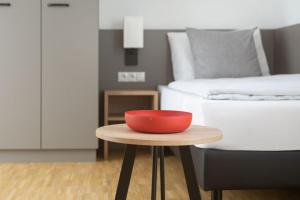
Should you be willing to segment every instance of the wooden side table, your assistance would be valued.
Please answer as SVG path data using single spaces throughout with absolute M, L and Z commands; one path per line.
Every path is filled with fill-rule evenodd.
M 125 123 L 124 112 L 128 110 L 139 110 L 137 109 L 157 110 L 159 106 L 158 105 L 158 91 L 152 90 L 104 90 L 104 125 L 108 125 L 121 123 Z M 104 141 L 104 149 L 103 151 L 104 155 L 104 159 L 107 159 L 109 154 L 109 145 L 107 141 Z
M 217 141 L 222 138 L 222 134 L 220 130 L 213 128 L 193 125 L 187 130 L 185 132 L 173 134 L 148 134 L 135 132 L 129 129 L 126 124 L 105 126 L 97 129 L 96 136 L 101 139 L 112 142 L 126 144 L 126 149 L 118 184 L 116 193 L 115 200 L 126 200 L 135 157 L 137 145 L 153 146 L 152 180 L 151 200 L 156 200 L 157 174 L 157 169 L 158 153 L 160 158 L 161 195 L 161 200 L 165 200 L 164 165 L 164 155 L 163 146 L 179 146 L 181 160 L 184 171 L 187 186 L 190 200 L 200 200 L 201 198 L 196 177 L 191 153 L 190 149 L 190 145 L 201 144 L 205 144 Z

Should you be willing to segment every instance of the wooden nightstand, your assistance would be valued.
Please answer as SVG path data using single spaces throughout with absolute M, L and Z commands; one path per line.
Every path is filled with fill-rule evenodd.
M 149 109 L 158 110 L 158 91 L 152 90 L 104 90 L 104 125 L 107 125 L 123 123 L 125 122 L 124 113 L 128 110 L 134 110 Z M 104 141 L 104 159 L 108 159 L 109 149 L 109 145 L 107 141 Z

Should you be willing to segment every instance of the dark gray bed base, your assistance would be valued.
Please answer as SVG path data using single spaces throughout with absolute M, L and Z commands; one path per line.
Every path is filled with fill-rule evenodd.
M 192 154 L 198 181 L 201 188 L 207 191 L 212 191 L 212 198 L 216 200 L 222 199 L 222 190 L 256 189 L 300 189 L 300 151 L 283 151 L 274 152 L 264 151 L 260 152 L 254 151 L 233 151 L 209 149 L 203 149 L 192 147 Z M 172 147 L 171 150 L 177 155 L 178 155 L 176 147 Z

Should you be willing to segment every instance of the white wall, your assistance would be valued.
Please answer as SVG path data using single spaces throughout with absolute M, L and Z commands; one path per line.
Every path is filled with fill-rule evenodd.
M 222 28 L 226 29 L 237 28 L 242 28 L 256 26 L 263 28 L 275 28 L 283 26 L 287 23 L 294 23 L 294 21 L 298 21 L 298 17 L 288 16 L 288 10 L 294 9 L 293 14 L 299 7 L 294 7 L 293 4 L 295 2 L 299 4 L 300 0 L 100 0 L 100 29 L 118 29 L 122 28 L 122 22 L 123 16 L 130 15 L 135 15 L 144 16 L 145 24 L 145 29 L 182 29 L 187 26 L 191 27 L 208 28 Z M 287 4 L 291 8 L 287 9 Z M 294 19 L 286 20 L 290 17 Z
M 300 0 L 287 0 L 286 3 L 284 7 L 285 8 L 284 15 L 284 20 L 285 25 L 291 25 L 300 23 L 300 11 L 299 13 L 300 7 Z

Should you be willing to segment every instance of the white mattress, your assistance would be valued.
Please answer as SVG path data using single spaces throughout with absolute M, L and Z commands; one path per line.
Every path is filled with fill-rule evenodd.
M 172 89 L 165 86 L 160 87 L 161 95 L 161 109 L 187 111 L 193 113 L 193 119 L 192 124 L 204 125 L 218 128 L 222 130 L 224 136 L 222 140 L 218 142 L 206 145 L 196 145 L 197 147 L 206 148 L 210 148 L 226 150 L 238 150 L 261 151 L 277 151 L 300 150 L 300 100 L 270 101 L 254 101 L 220 100 L 206 100 L 196 95 Z
M 169 84 L 168 87 L 185 92 L 195 94 L 202 97 L 206 99 L 215 100 L 254 100 L 252 101 L 261 100 L 300 100 L 300 74 L 288 74 L 283 75 L 262 76 L 256 77 L 232 78 L 206 79 L 199 79 L 179 81 L 175 81 Z

